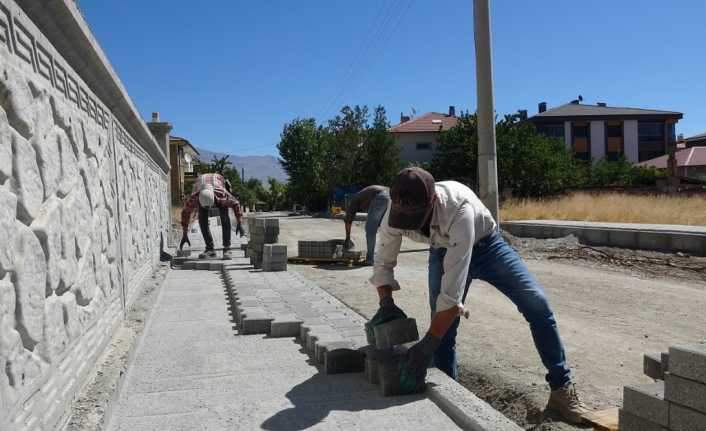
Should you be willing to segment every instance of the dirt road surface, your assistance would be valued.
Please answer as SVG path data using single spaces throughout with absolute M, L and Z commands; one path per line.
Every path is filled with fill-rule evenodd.
M 575 381 L 584 400 L 589 407 L 597 409 L 620 405 L 623 385 L 651 382 L 642 373 L 642 353 L 664 351 L 672 344 L 706 342 L 706 284 L 702 280 L 671 277 L 666 270 L 663 277 L 583 262 L 547 260 L 520 249 L 530 269 L 544 286 L 557 318 Z M 581 429 L 564 424 L 550 414 L 543 412 L 548 394 L 548 386 L 544 379 L 545 372 L 534 347 L 527 324 L 512 303 L 490 285 L 474 280 L 466 305 L 472 316 L 461 323 L 457 340 L 463 384 L 527 429 L 544 430 L 568 430 Z M 370 318 L 377 308 L 376 292 L 367 281 L 371 274 L 371 267 L 319 266 L 290 264 L 289 270 L 298 271 L 365 316 Z M 427 287 L 427 253 L 424 246 L 405 238 L 396 273 L 403 289 L 395 295 L 396 302 L 411 316 L 418 320 L 420 331 L 425 331 L 429 323 L 429 311 Z M 343 221 L 303 217 L 281 217 L 280 241 L 287 244 L 290 257 L 297 254 L 297 240 L 325 240 L 344 237 Z M 353 228 L 353 239 L 358 248 L 365 248 L 363 225 L 357 221 Z

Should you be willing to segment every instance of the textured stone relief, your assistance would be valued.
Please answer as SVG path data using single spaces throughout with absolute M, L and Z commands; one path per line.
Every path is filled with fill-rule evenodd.
M 0 2 L 0 428 L 9 413 L 21 408 L 23 402 L 38 393 L 38 387 L 74 346 L 110 307 L 121 303 L 122 289 L 135 289 L 134 278 L 159 257 L 159 236 L 168 229 L 167 178 L 156 165 L 59 57 L 28 31 L 29 25 L 21 26 Z M 18 48 L 7 41 L 18 36 Z

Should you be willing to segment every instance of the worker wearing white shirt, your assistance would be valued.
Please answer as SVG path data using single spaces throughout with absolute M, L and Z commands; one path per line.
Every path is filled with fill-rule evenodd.
M 403 363 L 402 384 L 408 388 L 423 385 L 427 366 L 433 359 L 436 366 L 453 378 L 457 379 L 457 365 L 455 342 L 461 311 L 472 279 L 481 279 L 493 285 L 511 300 L 529 323 L 536 348 L 547 371 L 546 378 L 552 390 L 548 406 L 556 409 L 570 422 L 577 423 L 582 421 L 581 416 L 586 410 L 576 394 L 555 319 L 543 290 L 519 256 L 504 240 L 497 230 L 497 225 L 489 211 L 472 191 L 463 184 L 453 181 L 435 182 L 431 174 L 420 168 L 406 168 L 396 176 L 390 189 L 391 202 L 378 231 L 374 268 L 370 281 L 377 288 L 380 299 L 380 308 L 370 323 L 374 325 L 405 316 L 404 312 L 394 305 L 391 292 L 401 289 L 395 278 L 394 272 L 403 236 L 430 245 L 429 272 L 429 295 L 432 318 L 429 330 L 423 339 L 409 350 Z

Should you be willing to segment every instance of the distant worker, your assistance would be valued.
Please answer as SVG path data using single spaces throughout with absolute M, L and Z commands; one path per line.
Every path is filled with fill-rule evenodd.
M 209 226 L 209 210 L 213 207 L 218 208 L 222 227 L 223 259 L 230 259 L 231 231 L 231 224 L 228 212 L 229 207 L 233 209 L 237 221 L 236 232 L 242 237 L 244 233 L 241 223 L 242 214 L 240 205 L 237 199 L 228 191 L 227 182 L 222 175 L 213 173 L 200 175 L 194 185 L 194 191 L 186 201 L 181 214 L 181 222 L 183 234 L 180 246 L 181 250 L 185 244 L 191 244 L 188 238 L 188 231 L 191 214 L 198 206 L 198 220 L 202 235 L 206 244 L 206 250 L 200 254 L 198 259 L 215 258 L 214 243 Z
M 365 228 L 367 245 L 366 262 L 369 265 L 373 265 L 377 230 L 387 209 L 390 198 L 388 188 L 383 186 L 375 185 L 371 185 L 363 189 L 354 195 L 351 199 L 346 210 L 346 214 L 344 219 L 345 223 L 346 238 L 344 247 L 347 251 L 355 246 L 350 238 L 351 228 L 357 212 L 367 212 L 367 216 Z
M 410 348 L 401 364 L 401 385 L 408 390 L 422 390 L 428 365 L 433 361 L 436 366 L 452 378 L 457 379 L 456 335 L 465 300 L 472 280 L 477 279 L 490 283 L 513 302 L 528 322 L 537 351 L 547 371 L 546 379 L 551 389 L 548 407 L 558 411 L 568 422 L 579 423 L 587 410 L 580 401 L 571 379 L 571 375 L 555 318 L 543 289 L 517 253 L 503 239 L 490 212 L 470 188 L 455 181 L 436 182 L 431 174 L 420 168 L 406 168 L 396 176 L 390 188 L 391 204 L 382 221 L 379 232 L 379 241 L 371 283 L 376 286 L 381 306 L 370 322 L 372 326 L 407 316 L 393 301 L 392 292 L 401 288 L 393 273 L 404 236 L 430 245 L 428 283 L 431 318 L 430 328 L 422 340 Z M 498 333 L 498 341 L 502 341 L 502 335 Z

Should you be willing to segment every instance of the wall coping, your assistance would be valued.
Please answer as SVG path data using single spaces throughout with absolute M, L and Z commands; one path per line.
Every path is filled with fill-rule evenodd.
M 168 159 L 156 141 L 99 44 L 78 7 L 73 0 L 14 0 L 22 9 L 92 91 L 111 111 L 115 117 L 166 174 L 170 168 Z

